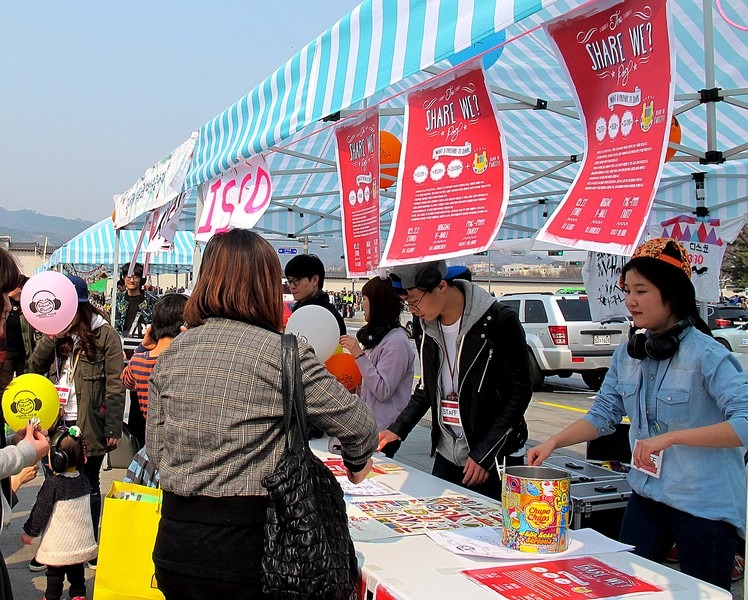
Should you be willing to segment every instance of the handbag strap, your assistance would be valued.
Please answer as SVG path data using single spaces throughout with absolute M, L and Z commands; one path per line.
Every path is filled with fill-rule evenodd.
M 284 430 L 286 437 L 286 449 L 289 449 L 294 417 L 298 429 L 300 445 L 306 445 L 308 438 L 305 399 L 298 354 L 298 344 L 296 336 L 292 334 L 283 334 L 281 342 L 282 350 L 282 392 L 284 407 Z

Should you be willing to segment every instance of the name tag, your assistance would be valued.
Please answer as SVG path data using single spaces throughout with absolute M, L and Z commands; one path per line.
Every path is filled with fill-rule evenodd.
M 54 386 L 56 387 L 59 399 L 61 405 L 66 405 L 68 401 L 70 392 L 70 388 L 65 386 Z
M 462 427 L 459 411 L 458 397 L 456 393 L 451 393 L 447 395 L 447 397 L 442 399 L 441 406 L 441 414 L 443 423 L 453 426 Z

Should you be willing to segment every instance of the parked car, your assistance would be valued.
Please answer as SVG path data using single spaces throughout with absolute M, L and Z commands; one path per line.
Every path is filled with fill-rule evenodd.
M 714 330 L 723 328 L 736 327 L 748 323 L 748 312 L 742 307 L 729 304 L 709 304 L 707 308 L 707 323 L 710 329 Z
M 744 371 L 748 371 L 748 323 L 737 327 L 727 327 L 712 329 L 713 337 L 729 350 L 735 354 Z
M 598 390 L 610 365 L 612 355 L 616 347 L 627 338 L 630 323 L 624 319 L 604 324 L 592 321 L 587 296 L 544 293 L 512 293 L 501 296 L 500 301 L 509 306 L 517 313 L 525 330 L 530 356 L 533 390 L 539 390 L 546 376 L 553 375 L 568 377 L 573 373 L 580 373 L 586 385 L 594 390 Z

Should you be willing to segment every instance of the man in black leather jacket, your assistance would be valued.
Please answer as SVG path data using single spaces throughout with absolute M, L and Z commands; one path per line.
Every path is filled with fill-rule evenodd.
M 316 305 L 324 307 L 334 316 L 338 324 L 340 335 L 347 334 L 347 328 L 342 316 L 330 302 L 329 296 L 323 289 L 325 274 L 323 262 L 314 254 L 303 254 L 294 257 L 286 264 L 284 272 L 291 292 L 296 302 L 292 308 L 292 312 L 308 305 Z
M 421 344 L 421 379 L 408 404 L 393 424 L 380 434 L 380 448 L 405 438 L 430 408 L 432 420 L 432 454 L 436 456 L 432 474 L 453 483 L 500 500 L 501 487 L 495 463 L 522 464 L 522 458 L 511 456 L 524 446 L 528 433 L 524 415 L 532 396 L 528 352 L 523 329 L 515 313 L 474 283 L 459 280 L 447 281 L 447 266 L 443 260 L 424 263 L 395 267 L 390 274 L 393 285 L 406 302 L 411 313 L 421 319 L 425 336 Z

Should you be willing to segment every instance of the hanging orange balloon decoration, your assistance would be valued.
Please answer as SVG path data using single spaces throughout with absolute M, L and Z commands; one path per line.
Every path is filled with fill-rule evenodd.
M 328 370 L 338 381 L 342 385 L 351 392 L 355 390 L 360 383 L 362 378 L 360 371 L 353 356 L 348 353 L 340 353 L 332 355 L 325 363 Z
M 402 146 L 401 142 L 396 136 L 389 132 L 385 131 L 380 131 L 380 165 L 391 164 L 399 164 Z M 380 189 L 387 189 L 395 183 L 393 179 L 381 177 L 381 175 L 388 175 L 393 178 L 396 178 L 398 174 L 398 166 L 389 168 L 380 168 L 380 184 Z
M 682 134 L 680 124 L 675 116 L 673 116 L 671 122 L 669 138 L 669 142 L 677 144 L 681 144 Z M 665 162 L 669 161 L 677 152 L 674 148 L 668 148 L 666 152 Z
M 115 222 L 116 218 L 116 211 L 117 210 L 113 211 L 111 216 L 113 224 Z

